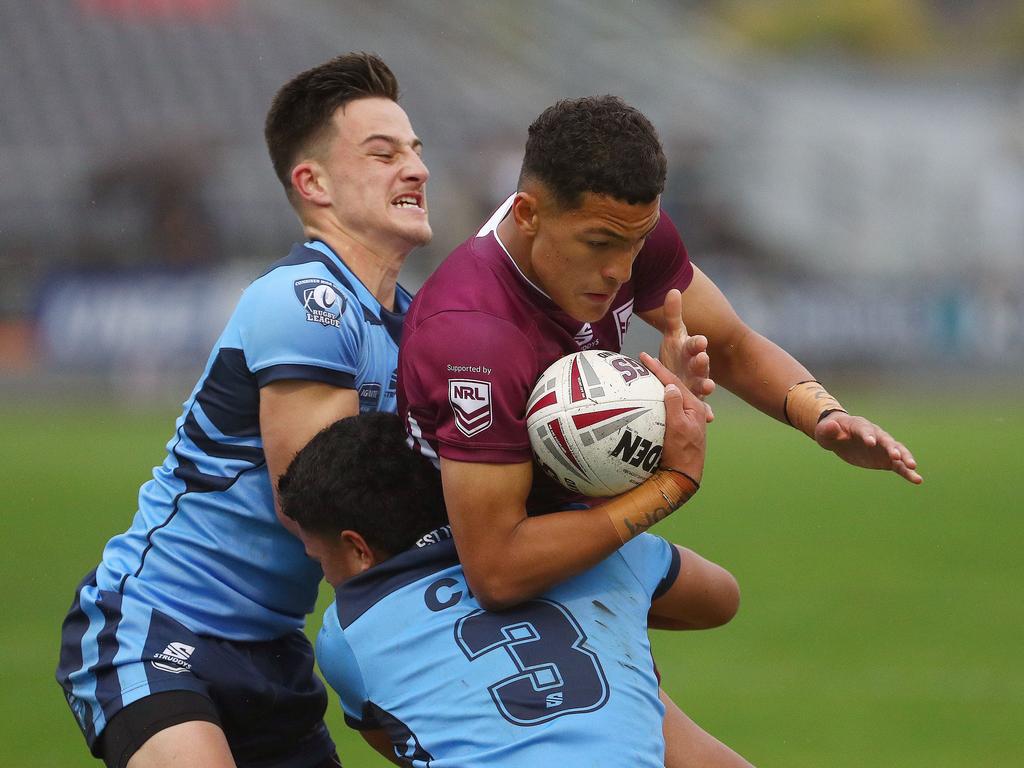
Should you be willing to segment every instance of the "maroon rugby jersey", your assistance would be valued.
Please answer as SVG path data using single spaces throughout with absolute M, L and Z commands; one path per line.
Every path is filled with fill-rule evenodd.
M 406 316 L 399 356 L 398 406 L 409 431 L 411 445 L 436 462 L 439 455 L 452 460 L 489 463 L 518 463 L 532 459 L 525 418 L 526 404 L 534 385 L 546 368 L 561 356 L 583 349 L 620 350 L 632 313 L 661 307 L 668 289 L 686 290 L 694 272 L 676 228 L 664 211 L 634 262 L 631 279 L 620 288 L 607 314 L 596 323 L 582 323 L 568 315 L 523 275 L 496 236 L 496 227 L 511 207 L 511 197 L 474 236 L 454 250 L 418 292 Z M 534 477 L 534 488 L 527 506 L 530 511 L 550 510 L 576 497 L 539 471 Z

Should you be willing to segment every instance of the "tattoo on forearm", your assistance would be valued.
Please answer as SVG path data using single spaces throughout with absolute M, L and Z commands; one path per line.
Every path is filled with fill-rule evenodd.
M 644 532 L 671 514 L 673 509 L 669 507 L 659 507 L 653 511 L 644 514 L 634 521 L 627 517 L 623 519 L 623 524 L 629 532 L 632 538 Z

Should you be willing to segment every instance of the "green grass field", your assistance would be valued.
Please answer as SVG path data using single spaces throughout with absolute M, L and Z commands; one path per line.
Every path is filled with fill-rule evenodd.
M 658 633 L 654 640 L 665 687 L 692 717 L 761 766 L 941 768 L 1024 764 L 1024 582 L 1020 444 L 1024 435 L 1024 401 L 1007 397 L 976 402 L 930 399 L 899 407 L 846 394 L 847 404 L 876 418 L 915 450 L 927 483 L 916 489 L 891 476 L 854 470 L 817 450 L 810 441 L 728 401 L 719 401 L 703 488 L 698 498 L 656 531 L 723 564 L 737 576 L 744 591 L 741 612 L 728 627 L 704 633 Z M 0 766 L 7 768 L 94 766 L 53 679 L 60 623 L 79 578 L 95 564 L 107 538 L 130 524 L 138 486 L 161 459 L 177 406 L 139 414 L 99 405 L 0 406 L 0 465 L 4 554 L 0 571 L 7 586 L 0 636 Z M 383 765 L 342 723 L 334 700 L 328 719 L 348 768 Z

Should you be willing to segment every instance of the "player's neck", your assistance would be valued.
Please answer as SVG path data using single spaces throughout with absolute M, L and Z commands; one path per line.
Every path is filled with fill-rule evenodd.
M 530 240 L 525 236 L 515 224 L 511 216 L 508 216 L 497 225 L 495 233 L 511 259 L 515 262 L 521 272 L 527 279 L 536 285 L 536 279 L 530 258 L 531 250 Z
M 406 244 L 390 246 L 366 241 L 339 227 L 323 227 L 306 223 L 304 230 L 306 237 L 324 242 L 375 297 L 382 307 L 390 311 L 394 310 L 395 289 L 400 270 L 410 250 Z

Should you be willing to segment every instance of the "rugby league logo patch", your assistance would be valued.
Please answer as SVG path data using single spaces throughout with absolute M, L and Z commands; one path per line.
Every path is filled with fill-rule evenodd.
M 314 322 L 326 326 L 340 327 L 340 317 L 345 312 L 346 301 L 335 285 L 328 281 L 317 278 L 306 278 L 294 282 L 295 295 L 305 310 L 307 322 Z
M 449 400 L 454 413 L 457 427 L 466 437 L 471 437 L 487 429 L 492 423 L 491 390 L 491 382 L 466 379 L 448 379 Z

